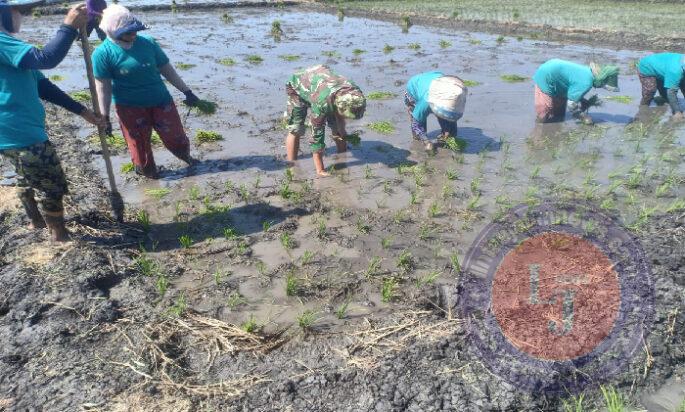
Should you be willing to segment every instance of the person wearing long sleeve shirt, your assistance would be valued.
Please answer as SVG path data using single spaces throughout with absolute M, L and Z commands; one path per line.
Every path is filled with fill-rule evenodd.
M 151 137 L 153 129 L 158 133 L 165 147 L 178 158 L 191 165 L 196 161 L 190 156 L 190 144 L 174 101 L 163 81 L 162 76 L 186 96 L 185 105 L 194 106 L 199 100 L 182 80 L 157 42 L 151 37 L 137 34 L 147 28 L 124 7 L 117 5 L 111 5 L 104 10 L 100 26 L 107 35 L 107 39 L 96 49 L 92 56 L 94 73 L 101 112 L 108 119 L 113 100 L 121 129 L 129 150 L 136 173 L 151 178 L 159 178 L 151 145 Z
M 55 104 L 83 117 L 87 121 L 98 126 L 105 123 L 92 112 L 72 99 L 46 78 L 39 70 L 55 68 L 66 55 L 77 34 L 77 28 L 86 23 L 85 7 L 81 4 L 69 10 L 64 22 L 52 40 L 41 50 L 13 36 L 21 27 L 22 15 L 39 3 L 32 0 L 0 0 L 0 125 L 0 154 L 14 165 L 18 178 L 18 195 L 25 210 L 35 228 L 48 227 L 53 240 L 60 241 L 67 240 L 69 236 L 64 224 L 63 197 L 69 188 L 57 154 L 46 133 L 45 112 L 41 99 Z
M 683 111 L 679 104 L 677 94 L 680 89 L 685 95 L 685 55 L 676 53 L 658 53 L 642 58 L 638 64 L 638 73 L 642 88 L 642 94 L 641 105 L 648 106 L 652 101 L 657 91 L 668 103 L 671 109 L 674 120 L 683 120 Z

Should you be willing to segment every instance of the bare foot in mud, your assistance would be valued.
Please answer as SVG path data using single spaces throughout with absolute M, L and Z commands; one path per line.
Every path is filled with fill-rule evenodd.
M 329 177 L 332 175 L 328 172 L 324 171 L 317 171 L 317 177 Z

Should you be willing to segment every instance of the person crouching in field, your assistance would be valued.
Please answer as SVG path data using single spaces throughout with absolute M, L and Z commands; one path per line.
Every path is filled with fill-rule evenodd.
M 593 88 L 604 88 L 613 92 L 618 92 L 618 77 L 619 71 L 618 67 L 611 65 L 599 66 L 593 63 L 589 67 L 571 62 L 558 59 L 553 59 L 546 62 L 539 67 L 534 76 L 535 88 L 535 108 L 538 122 L 543 123 L 564 121 L 567 106 L 574 117 L 586 124 L 593 124 L 592 118 L 586 113 L 591 106 L 598 104 L 598 98 L 594 96 L 588 100 L 583 97 Z
M 104 10 L 100 27 L 107 35 L 107 39 L 94 51 L 92 58 L 101 113 L 108 119 L 110 114 L 110 105 L 113 100 L 122 132 L 130 152 L 136 173 L 154 179 L 159 177 L 151 146 L 151 136 L 153 129 L 158 133 L 165 147 L 181 160 L 191 165 L 196 161 L 190 156 L 190 144 L 175 104 L 163 81 L 162 76 L 186 96 L 184 103 L 190 106 L 196 105 L 199 100 L 179 76 L 162 49 L 152 37 L 137 34 L 147 28 L 124 7 L 116 5 L 110 5 Z M 111 122 L 107 130 L 111 134 Z
M 45 112 L 41 99 L 60 106 L 82 117 L 91 124 L 103 126 L 105 121 L 67 95 L 45 77 L 39 70 L 54 68 L 63 60 L 78 34 L 78 30 L 86 21 L 86 8 L 82 5 L 71 8 L 55 36 L 42 50 L 14 37 L 21 27 L 22 15 L 41 2 L 32 0 L 0 0 L 0 155 L 12 162 L 18 176 L 17 186 L 20 200 L 34 228 L 48 227 L 53 241 L 64 241 L 70 238 L 64 223 L 63 197 L 68 191 L 67 181 L 58 156 L 46 133 Z
M 684 75 L 685 65 L 685 55 L 674 53 L 658 53 L 642 58 L 637 65 L 640 82 L 642 87 L 642 93 L 641 106 L 649 106 L 658 90 L 661 97 L 667 101 L 671 108 L 673 120 L 683 120 L 684 117 L 678 101 L 677 95 L 679 88 L 685 95 L 685 79 Z
M 366 100 L 360 88 L 344 77 L 334 73 L 327 66 L 317 65 L 296 73 L 286 82 L 286 91 L 288 98 L 286 116 L 288 133 L 286 140 L 287 159 L 290 163 L 295 161 L 299 152 L 300 138 L 305 134 L 305 124 L 308 108 L 311 112 L 309 118 L 313 131 L 313 135 L 309 142 L 317 174 L 321 176 L 329 176 L 325 170 L 323 159 L 325 148 L 325 127 L 327 122 L 331 129 L 338 153 L 346 152 L 347 148 L 347 133 L 345 127 L 346 119 L 362 119 L 366 106 Z
M 439 140 L 444 141 L 450 136 L 457 137 L 457 121 L 463 116 L 468 90 L 461 79 L 455 76 L 447 76 L 438 71 L 431 71 L 413 76 L 408 82 L 404 97 L 404 101 L 409 113 L 413 138 L 424 143 L 426 150 L 433 151 L 433 144 L 428 140 L 427 129 L 427 119 L 431 113 L 437 117 L 441 130 Z

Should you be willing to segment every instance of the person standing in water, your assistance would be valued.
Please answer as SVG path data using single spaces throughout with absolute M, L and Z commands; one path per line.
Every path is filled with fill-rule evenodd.
M 684 120 L 683 111 L 679 104 L 677 95 L 679 90 L 685 94 L 685 55 L 676 53 L 658 53 L 642 58 L 639 62 L 637 66 L 639 78 L 642 88 L 642 98 L 640 104 L 642 106 L 649 106 L 658 90 L 661 97 L 666 100 L 671 108 L 673 120 Z

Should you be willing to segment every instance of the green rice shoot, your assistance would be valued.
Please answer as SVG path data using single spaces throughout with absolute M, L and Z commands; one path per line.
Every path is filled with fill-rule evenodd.
M 604 99 L 609 101 L 613 101 L 624 104 L 630 104 L 633 100 L 634 99 L 630 96 L 624 95 L 608 95 L 610 96 L 605 96 Z
M 524 82 L 528 80 L 528 78 L 526 77 L 515 74 L 505 74 L 500 76 L 501 79 L 506 82 L 511 83 L 515 83 Z
M 135 166 L 132 162 L 129 162 L 122 164 L 120 168 L 121 173 L 126 173 L 124 174 L 133 173 L 135 170 Z
M 87 103 L 91 101 L 91 95 L 89 91 L 87 90 L 80 90 L 82 91 L 78 91 L 70 93 L 70 95 L 75 101 L 83 103 Z
M 228 58 L 224 58 L 217 60 L 217 64 L 218 63 L 224 66 L 232 66 L 236 64 L 235 60 L 227 57 Z
M 196 133 L 196 141 L 201 144 L 206 143 L 218 142 L 219 141 L 224 140 L 223 136 L 217 132 L 204 130 L 198 130 Z
M 361 145 L 361 140 L 360 133 L 358 132 L 354 132 L 345 136 L 345 140 L 353 146 L 357 147 Z
M 263 62 L 263 58 L 261 56 L 257 55 L 247 55 L 245 59 L 248 63 L 256 65 L 260 64 Z
M 300 55 L 288 54 L 283 54 L 285 55 L 281 55 L 278 57 L 284 60 L 290 62 L 299 60 L 301 57 Z
M 188 70 L 193 68 L 197 66 L 195 64 L 183 63 L 177 63 L 176 66 L 178 69 L 183 70 Z
M 387 135 L 391 134 L 395 132 L 395 126 L 391 123 L 387 121 L 381 121 L 379 122 L 375 122 L 368 125 L 369 129 L 378 133 Z
M 445 146 L 449 148 L 451 150 L 456 153 L 460 153 L 464 152 L 467 146 L 467 142 L 463 139 L 458 137 L 456 137 L 451 136 L 446 139 L 445 140 Z
M 384 91 L 374 91 L 372 92 L 371 92 L 366 96 L 368 100 L 385 100 L 394 98 L 397 96 L 395 93 Z
M 194 107 L 200 114 L 205 115 L 211 115 L 215 114 L 218 106 L 216 103 L 209 101 L 200 99 L 196 104 Z
M 474 87 L 480 85 L 481 83 L 477 81 L 471 80 L 463 80 L 464 85 L 467 87 Z
M 155 199 L 159 200 L 163 198 L 171 193 L 171 190 L 167 188 L 159 188 L 155 189 L 149 189 L 145 190 L 145 194 Z
M 64 76 L 57 74 L 49 76 L 49 80 L 53 82 L 57 82 L 62 81 L 65 79 Z M 90 98 L 90 94 L 88 97 Z

